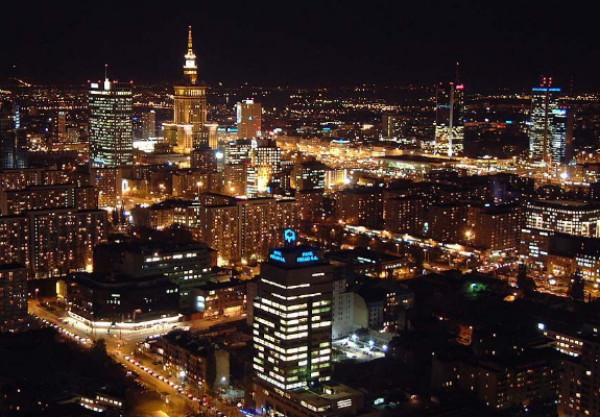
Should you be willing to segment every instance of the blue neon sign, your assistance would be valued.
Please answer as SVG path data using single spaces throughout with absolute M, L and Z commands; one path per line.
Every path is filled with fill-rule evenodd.
M 281 262 L 285 263 L 286 261 L 281 252 L 277 250 L 270 254 L 270 259 Z
M 301 256 L 296 259 L 297 262 L 300 263 L 315 261 L 318 261 L 319 259 L 314 253 L 313 251 L 302 252 Z
M 297 240 L 297 235 L 295 231 L 291 229 L 286 229 L 284 232 L 284 239 L 286 243 L 295 243 Z

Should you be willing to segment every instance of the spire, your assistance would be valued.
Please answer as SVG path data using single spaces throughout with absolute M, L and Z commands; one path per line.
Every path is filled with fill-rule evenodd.
M 458 61 L 456 62 L 455 71 L 455 81 L 456 85 L 459 85 L 460 83 L 460 75 L 459 77 L 460 71 L 460 62 Z
M 192 27 L 191 24 L 188 28 L 188 49 L 185 57 L 184 74 L 188 80 L 192 84 L 196 84 L 197 76 L 196 56 L 193 50 L 192 37 Z
M 111 88 L 111 83 L 108 77 L 108 65 L 109 64 L 105 63 L 104 68 L 104 89 L 106 90 L 110 90 Z

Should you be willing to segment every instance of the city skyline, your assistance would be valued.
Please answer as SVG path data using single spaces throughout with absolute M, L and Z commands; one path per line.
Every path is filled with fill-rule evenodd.
M 334 1 L 317 4 L 134 2 L 96 4 L 56 2 L 50 6 L 27 1 L 2 8 L 10 14 L 0 32 L 2 62 L 22 61 L 13 78 L 0 74 L 0 416 L 5 417 L 509 417 L 600 417 L 600 92 L 593 92 L 597 56 L 592 11 L 556 2 L 499 5 L 470 2 L 374 2 L 357 6 Z

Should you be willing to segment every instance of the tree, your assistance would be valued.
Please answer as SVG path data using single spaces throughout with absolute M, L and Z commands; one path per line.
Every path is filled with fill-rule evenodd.
M 527 266 L 523 262 L 519 264 L 517 279 L 517 284 L 519 288 L 523 291 L 524 295 L 528 295 L 536 291 L 536 287 L 535 281 L 531 278 L 527 276 Z
M 571 281 L 571 285 L 568 294 L 572 299 L 580 301 L 584 301 L 584 286 L 585 284 L 582 275 L 581 271 L 578 267 L 573 275 Z

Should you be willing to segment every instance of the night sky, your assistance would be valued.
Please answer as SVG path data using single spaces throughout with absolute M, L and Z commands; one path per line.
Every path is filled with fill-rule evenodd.
M 290 83 L 299 85 L 338 84 L 357 82 L 402 83 L 428 83 L 452 78 L 455 60 L 461 60 L 463 81 L 474 89 L 507 86 L 525 87 L 537 82 L 540 73 L 553 74 L 557 83 L 565 86 L 573 75 L 579 88 L 600 88 L 600 32 L 598 24 L 600 3 L 590 1 L 434 1 L 430 0 L 360 1 L 245 1 L 140 1 L 124 0 L 120 2 L 83 0 L 76 2 L 19 0 L 2 3 L 0 31 L 0 75 L 7 76 L 14 64 L 18 75 L 37 81 L 77 83 L 102 77 L 104 63 L 109 62 L 112 77 L 141 83 L 169 81 L 179 76 L 185 50 L 187 24 L 193 25 L 195 48 L 202 78 L 210 82 Z

